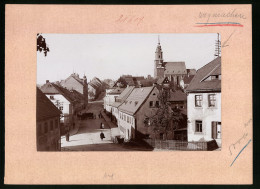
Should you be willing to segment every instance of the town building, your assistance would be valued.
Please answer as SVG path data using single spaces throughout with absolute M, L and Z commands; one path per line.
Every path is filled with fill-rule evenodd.
M 94 77 L 88 84 L 88 97 L 90 100 L 94 100 L 99 96 L 102 91 L 102 82 L 96 77 Z
M 131 93 L 134 89 L 136 87 L 132 86 L 129 86 L 125 88 L 120 95 L 116 98 L 115 102 L 111 105 L 112 111 L 112 121 L 116 123 L 116 124 L 118 123 L 119 115 L 119 111 L 118 109 L 121 104 L 124 103 L 124 102 L 126 99 Z
M 75 90 L 69 90 L 57 84 L 49 82 L 49 80 L 47 80 L 45 84 L 40 88 L 41 90 L 56 107 L 62 112 L 61 118 L 62 128 L 61 126 L 62 133 L 64 133 L 66 129 L 73 129 L 74 125 L 73 116 L 74 115 L 79 111 L 83 109 L 84 109 L 85 106 L 84 101 L 85 103 L 84 97 L 82 94 Z
M 163 60 L 163 52 L 160 43 L 159 39 L 155 54 L 154 67 L 154 78 L 163 78 L 168 77 L 169 81 L 172 82 L 176 85 L 180 85 L 185 76 L 189 73 L 189 75 L 194 75 L 196 71 L 195 69 L 186 69 L 186 67 L 185 62 L 181 61 L 175 62 L 167 62 Z
M 119 113 L 118 125 L 121 134 L 124 138 L 127 141 L 131 139 L 148 137 L 154 133 L 152 128 L 145 125 L 144 120 L 148 117 L 153 116 L 156 111 L 157 107 L 155 106 L 159 104 L 159 102 L 157 96 L 159 94 L 159 90 L 155 87 L 154 86 L 150 87 L 134 88 L 133 90 L 123 103 L 118 107 Z
M 220 148 L 221 144 L 221 57 L 217 57 L 217 58 L 207 64 L 198 70 L 196 74 L 189 85 L 186 90 L 187 94 L 188 126 L 188 141 L 209 141 L 215 139 Z
M 108 115 L 112 116 L 112 105 L 116 100 L 117 98 L 122 92 L 125 88 L 117 87 L 116 88 L 106 89 L 106 94 L 103 100 L 104 100 L 104 108 L 107 114 L 110 114 Z
M 88 103 L 88 88 L 87 79 L 85 75 L 84 75 L 82 79 L 79 76 L 79 74 L 73 73 L 66 79 L 65 80 L 61 80 L 60 85 L 65 88 L 69 90 L 73 90 L 77 91 L 81 94 L 82 94 L 84 98 L 84 103 L 86 107 Z
M 60 149 L 60 142 L 59 142 L 61 138 L 60 131 L 60 116 L 62 113 L 42 92 L 39 88 L 37 88 L 36 95 L 36 135 L 37 147 L 37 151 L 59 151 Z

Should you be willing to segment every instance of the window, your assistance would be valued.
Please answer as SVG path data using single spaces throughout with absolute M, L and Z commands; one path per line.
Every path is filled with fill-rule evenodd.
M 51 120 L 50 123 L 50 130 L 52 131 L 54 128 L 53 120 Z
M 50 99 L 53 100 L 54 100 L 54 96 L 50 96 Z
M 215 94 L 209 94 L 208 97 L 208 106 L 211 107 L 215 107 L 216 105 L 216 98 Z
M 127 116 L 127 123 L 129 123 L 129 116 Z
M 185 106 L 180 106 L 181 109 L 185 108 L 183 107 Z
M 202 121 L 200 121 L 196 120 L 195 123 L 195 132 L 202 132 Z
M 126 121 L 126 115 L 124 115 L 124 121 Z
M 58 108 L 62 111 L 63 110 L 63 106 L 61 106 Z
M 58 128 L 58 120 L 56 118 L 55 123 L 55 128 Z
M 195 95 L 195 106 L 198 107 L 202 107 L 202 95 Z
M 150 107 L 153 107 L 153 101 L 150 101 L 149 104 Z
M 44 133 L 47 133 L 48 131 L 48 123 L 46 121 L 44 124 Z
M 39 123 L 37 133 L 38 135 L 42 134 L 42 130 L 40 129 L 42 129 L 42 125 L 40 124 Z
M 158 107 L 159 107 L 159 101 L 156 101 L 155 106 Z

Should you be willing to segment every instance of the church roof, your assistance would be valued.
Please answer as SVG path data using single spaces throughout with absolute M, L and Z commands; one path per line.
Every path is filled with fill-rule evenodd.
M 119 106 L 119 110 L 128 114 L 133 115 L 135 114 L 145 101 L 150 94 L 154 88 L 155 87 L 144 87 L 142 88 L 135 88 L 127 98 L 122 105 Z
M 174 74 L 187 74 L 187 72 L 185 62 L 165 62 L 165 69 L 164 73 L 167 74 L 171 75 Z
M 59 116 L 63 113 L 46 97 L 46 96 L 37 86 L 36 97 L 36 120 L 39 121 L 44 120 L 55 117 Z
M 204 80 L 207 78 L 212 75 L 221 75 L 221 57 L 217 57 L 217 58 L 207 64 L 198 70 L 196 74 L 187 88 L 187 92 L 191 92 L 198 91 L 196 92 L 203 91 L 221 91 L 221 80 L 217 79 L 211 80 Z

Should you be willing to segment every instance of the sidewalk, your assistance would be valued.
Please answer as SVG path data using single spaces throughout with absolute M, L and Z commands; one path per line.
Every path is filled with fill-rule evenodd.
M 111 122 L 111 119 L 106 115 L 104 111 L 101 111 L 101 114 L 102 116 L 105 120 L 111 129 L 112 128 L 118 128 L 118 127 L 115 123 Z

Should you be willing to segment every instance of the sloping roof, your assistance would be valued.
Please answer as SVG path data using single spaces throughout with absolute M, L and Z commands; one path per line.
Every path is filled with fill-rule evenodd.
M 185 93 L 181 90 L 177 90 L 173 92 L 172 90 L 170 94 L 170 99 L 167 101 L 173 101 L 171 102 L 176 101 L 187 101 L 187 97 Z
M 135 88 L 123 103 L 119 106 L 119 110 L 123 112 L 127 113 L 131 115 L 134 115 L 139 108 L 140 107 L 141 107 L 144 102 L 147 98 L 154 88 L 155 87 L 145 87 L 141 88 Z
M 102 86 L 102 82 L 100 81 L 101 80 L 96 77 L 94 77 L 88 84 L 92 86 L 92 87 L 96 89 Z
M 46 83 L 40 87 L 40 90 L 45 94 L 59 94 L 59 91 L 53 86 L 51 82 L 48 82 Z
M 125 88 L 122 88 L 118 87 L 114 89 L 111 91 L 107 93 L 111 95 L 114 94 L 121 94 L 122 92 Z
M 187 69 L 187 74 L 191 75 L 195 75 L 196 73 L 196 69 Z
M 199 69 L 189 85 L 186 90 L 187 92 L 198 91 L 221 91 L 221 80 L 215 79 L 217 80 L 202 81 L 203 79 L 208 77 L 208 76 L 216 74 L 219 75 L 221 74 L 221 57 L 218 57 L 201 68 Z
M 63 113 L 53 104 L 39 88 L 37 88 L 36 95 L 36 120 L 38 121 L 43 120 L 54 117 L 59 116 Z
M 63 87 L 53 83 L 52 84 L 60 93 L 62 95 L 69 101 L 71 102 L 78 101 L 82 101 L 83 99 L 83 95 L 78 92 L 74 90 L 69 90 Z
M 185 85 L 186 84 L 190 84 L 190 83 L 194 77 L 194 75 L 188 75 L 190 76 L 186 75 L 185 75 L 183 79 Z
M 133 77 L 126 77 L 124 78 L 126 82 L 129 86 L 135 86 L 135 83 Z
M 116 102 L 115 102 L 111 105 L 114 107 L 118 107 L 124 102 L 134 89 L 136 87 L 132 86 L 128 86 L 130 87 L 125 88 L 123 92 L 122 90 L 122 93 L 117 97 Z
M 185 62 L 165 62 L 165 69 L 164 73 L 167 74 L 187 74 L 187 72 Z
M 160 85 L 164 83 L 169 83 L 169 79 L 166 77 L 162 78 L 162 77 L 158 79 L 156 83 Z

